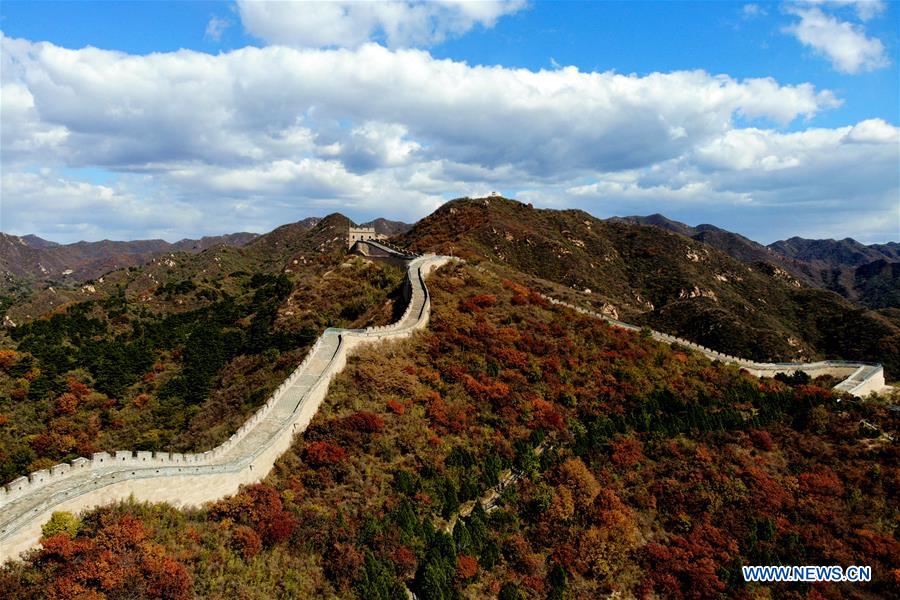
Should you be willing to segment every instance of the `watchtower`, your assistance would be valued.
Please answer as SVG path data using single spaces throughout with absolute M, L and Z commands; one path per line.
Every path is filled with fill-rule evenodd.
M 376 232 L 375 227 L 356 227 L 350 226 L 348 230 L 348 249 L 353 247 L 353 246 L 357 241 L 372 240 L 382 240 L 387 238 L 386 235 Z

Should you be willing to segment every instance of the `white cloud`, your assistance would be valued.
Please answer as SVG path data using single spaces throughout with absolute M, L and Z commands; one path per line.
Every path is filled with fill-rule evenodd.
M 222 18 L 212 15 L 208 23 L 205 32 L 205 38 L 215 41 L 220 41 L 222 35 L 227 28 L 231 26 L 231 21 L 225 18 Z
M 795 6 L 787 10 L 801 19 L 784 29 L 792 34 L 803 44 L 826 56 L 832 63 L 833 68 L 844 73 L 854 74 L 885 67 L 890 64 L 883 44 L 879 39 L 867 36 L 864 28 L 860 25 L 840 20 L 832 15 L 827 14 L 817 7 L 803 8 Z M 874 3 L 857 3 L 859 14 L 867 17 L 874 16 Z
M 886 10 L 886 3 L 882 0 L 800 0 L 797 4 L 814 5 L 822 6 L 831 9 L 847 7 L 853 8 L 859 19 L 866 21 L 879 15 Z
M 655 73 L 645 76 L 582 72 L 572 67 L 548 71 L 469 66 L 414 50 L 391 51 L 371 43 L 356 50 L 298 50 L 279 47 L 247 48 L 214 56 L 188 51 L 137 56 L 95 49 L 69 50 L 45 43 L 33 44 L 3 38 L 4 80 L 30 93 L 33 110 L 23 112 L 21 128 L 64 129 L 53 149 L 69 165 L 97 165 L 118 169 L 155 169 L 188 161 L 227 164 L 341 154 L 357 169 L 399 164 L 413 156 L 495 167 L 507 164 L 538 174 L 631 168 L 675 157 L 691 146 L 730 127 L 735 114 L 787 123 L 798 117 L 809 117 L 838 103 L 833 95 L 807 84 L 784 86 L 771 79 L 736 80 L 699 71 Z M 10 151 L 6 160 L 31 160 L 46 156 Z
M 768 14 L 766 10 L 758 4 L 752 3 L 743 5 L 741 12 L 744 17 L 749 19 L 764 16 Z
M 99 185 L 64 177 L 47 168 L 36 172 L 4 172 L 0 184 L 3 199 L 2 208 L 3 231 L 18 233 L 39 232 L 53 240 L 72 242 L 84 239 L 131 239 L 161 237 L 178 239 L 180 232 L 200 228 L 204 215 L 199 208 L 189 203 L 174 200 L 167 196 L 154 194 L 137 179 L 132 181 L 130 186 L 121 184 Z
M 339 210 L 364 219 L 379 216 L 414 220 L 437 206 L 444 198 L 492 190 L 516 193 L 538 205 L 578 204 L 599 215 L 660 210 L 703 207 L 707 211 L 727 207 L 721 225 L 735 218 L 740 231 L 761 238 L 793 233 L 809 206 L 833 236 L 872 234 L 871 221 L 882 222 L 898 196 L 897 126 L 874 118 L 849 127 L 782 133 L 769 127 L 811 117 L 840 103 L 833 94 L 808 84 L 782 85 L 770 78 L 742 80 L 695 71 L 630 75 L 578 71 L 575 67 L 539 71 L 467 65 L 416 50 L 391 50 L 372 43 L 351 49 L 246 48 L 216 55 L 184 51 L 139 56 L 90 48 L 75 50 L 3 37 L 2 42 L 3 228 L 20 233 L 35 231 L 52 237 L 148 237 L 150 231 L 169 239 L 236 230 L 263 231 L 297 218 Z M 119 174 L 115 185 L 98 186 L 65 174 L 68 167 L 100 168 Z M 776 230 L 771 214 L 790 216 Z M 753 121 L 754 127 L 738 128 L 736 118 Z M 866 231 L 847 230 L 847 224 L 865 223 Z M 53 168 L 35 176 L 35 166 Z M 852 206 L 852 219 L 841 206 Z
M 437 44 L 449 38 L 464 34 L 477 26 L 491 28 L 501 16 L 516 12 L 525 6 L 524 0 L 489 0 L 471 1 L 461 0 L 378 2 L 369 0 L 289 2 L 280 1 L 238 0 L 238 7 L 243 25 L 249 33 L 269 43 L 297 47 L 357 47 L 372 40 L 383 41 L 388 47 L 409 47 Z
M 900 129 L 879 119 L 871 119 L 852 126 L 833 129 L 815 128 L 790 134 L 753 128 L 732 130 L 699 146 L 682 157 L 627 174 L 600 174 L 594 182 L 556 190 L 557 198 L 571 198 L 570 203 L 585 207 L 600 205 L 606 214 L 663 212 L 668 216 L 686 214 L 702 206 L 720 215 L 712 221 L 717 225 L 750 233 L 756 239 L 767 242 L 790 235 L 804 235 L 810 237 L 842 237 L 850 235 L 867 242 L 896 238 L 896 225 L 900 216 L 900 178 L 896 167 L 900 162 Z

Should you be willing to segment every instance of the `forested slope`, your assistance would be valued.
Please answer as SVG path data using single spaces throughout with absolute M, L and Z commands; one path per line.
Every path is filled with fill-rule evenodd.
M 403 276 L 401 269 L 346 256 L 340 236 L 349 221 L 334 214 L 309 229 L 301 224 L 289 225 L 257 239 L 245 248 L 213 248 L 198 255 L 174 254 L 141 267 L 116 271 L 85 288 L 66 292 L 43 289 L 7 311 L 18 324 L 6 328 L 0 351 L 0 481 L 6 482 L 30 472 L 97 451 L 122 449 L 179 451 L 208 449 L 227 438 L 296 366 L 319 333 L 327 326 L 391 323 Z
M 624 597 L 711 598 L 875 598 L 893 595 L 898 585 L 896 528 L 900 482 L 896 445 L 859 423 L 862 418 L 896 437 L 898 417 L 879 404 L 835 402 L 828 381 L 760 381 L 735 369 L 550 305 L 521 283 L 464 265 L 443 270 L 429 279 L 433 311 L 429 330 L 390 346 L 361 351 L 335 381 L 321 410 L 266 481 L 203 510 L 180 512 L 164 506 L 124 505 L 96 510 L 79 520 L 63 517 L 47 528 L 43 549 L 1 572 L 0 584 L 12 597 L 61 598 L 93 593 L 105 597 L 398 598 L 409 588 L 425 600 L 468 597 L 533 598 L 592 598 L 614 593 Z M 739 577 L 740 564 L 871 564 L 876 581 L 869 584 L 747 586 Z M 490 513 L 479 509 L 449 527 L 460 507 L 495 485 L 510 468 L 523 475 L 517 484 L 507 487 Z
M 474 261 L 487 261 L 532 276 L 535 285 L 557 295 L 565 291 L 575 304 L 591 305 L 623 320 L 646 325 L 728 353 L 757 360 L 807 361 L 822 358 L 840 358 L 884 363 L 888 379 L 900 378 L 900 321 L 890 309 L 878 312 L 856 306 L 834 293 L 809 287 L 783 270 L 766 264 L 747 265 L 708 245 L 662 229 L 618 221 L 604 221 L 577 210 L 540 210 L 513 200 L 496 198 L 453 200 L 419 222 L 398 241 L 414 250 L 457 254 Z

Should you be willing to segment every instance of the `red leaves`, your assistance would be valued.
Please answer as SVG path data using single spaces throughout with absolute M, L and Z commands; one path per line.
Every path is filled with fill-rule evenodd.
M 40 560 L 54 562 L 65 562 L 69 561 L 77 554 L 83 552 L 91 546 L 91 541 L 84 539 L 74 540 L 68 535 L 64 533 L 60 533 L 40 540 L 42 548 L 40 554 Z
M 460 308 L 465 312 L 474 313 L 481 312 L 483 309 L 491 307 L 495 305 L 497 301 L 496 296 L 488 294 L 472 295 L 460 303 Z
M 133 405 L 139 410 L 144 408 L 148 404 L 151 399 L 150 394 L 142 393 L 135 397 L 132 401 Z
M 54 403 L 54 413 L 57 415 L 70 415 L 75 413 L 78 405 L 78 397 L 74 394 L 67 392 L 57 397 Z
M 344 461 L 347 455 L 346 451 L 342 448 L 332 443 L 325 441 L 318 441 L 307 444 L 304 454 L 305 461 L 311 466 L 315 468 L 337 464 Z
M 86 385 L 73 378 L 69 378 L 67 383 L 68 383 L 69 392 L 70 392 L 80 399 L 84 398 L 90 394 L 92 390 Z
M 495 349 L 493 353 L 495 358 L 496 358 L 507 367 L 523 369 L 528 363 L 528 358 L 525 353 L 509 347 L 501 347 Z
M 479 566 L 476 558 L 472 556 L 462 554 L 457 556 L 457 561 L 456 565 L 457 577 L 461 580 L 465 580 L 473 578 L 478 572 Z
M 823 402 L 832 398 L 833 394 L 831 390 L 819 386 L 814 384 L 803 384 L 795 387 L 795 396 L 798 400 L 811 401 L 817 403 Z
M 426 407 L 426 413 L 433 426 L 458 433 L 463 431 L 469 426 L 469 421 L 467 412 L 470 407 L 466 405 L 448 405 L 440 396 L 437 392 L 430 391 L 427 396 L 428 400 Z
M 647 566 L 648 579 L 652 587 L 664 597 L 679 598 L 705 598 L 718 597 L 725 589 L 725 584 L 718 576 L 718 572 L 737 551 L 737 544 L 726 532 L 709 525 L 702 525 L 694 528 L 687 537 L 673 536 L 667 546 L 651 543 L 644 547 L 644 560 Z
M 335 542 L 325 554 L 323 566 L 329 577 L 335 580 L 340 588 L 348 588 L 364 566 L 364 555 L 355 544 L 343 542 Z
M 244 488 L 235 496 L 214 505 L 210 512 L 217 518 L 227 517 L 249 526 L 255 531 L 266 546 L 271 546 L 287 540 L 296 528 L 297 520 L 292 514 L 284 509 L 280 495 L 276 489 L 264 484 L 254 484 Z M 244 542 L 252 544 L 251 539 Z
M 759 508 L 775 512 L 779 511 L 792 504 L 792 495 L 783 485 L 764 470 L 756 466 L 749 466 L 744 470 L 748 480 L 746 483 L 748 488 L 752 490 L 755 503 Z
M 844 491 L 844 486 L 833 470 L 826 466 L 816 466 L 813 471 L 801 474 L 798 479 L 801 489 L 808 494 L 823 496 L 841 496 Z
M 479 381 L 469 375 L 463 375 L 463 382 L 470 394 L 481 400 L 494 401 L 503 400 L 509 395 L 510 391 L 509 385 L 500 381 L 494 381 L 485 376 Z
M 37 556 L 37 561 L 55 563 L 54 578 L 47 588 L 46 595 L 52 599 L 74 598 L 137 597 L 176 599 L 189 598 L 193 580 L 184 565 L 166 554 L 161 546 L 151 541 L 151 532 L 143 522 L 129 514 L 116 519 L 106 521 L 92 538 L 84 537 L 73 540 L 62 533 L 42 540 L 43 548 Z
M 193 581 L 185 566 L 168 556 L 151 556 L 145 558 L 142 566 L 146 583 L 148 596 L 152 598 L 168 599 L 187 598 Z
M 531 428 L 542 428 L 548 430 L 562 431 L 566 428 L 563 416 L 558 407 L 551 402 L 536 397 L 532 401 L 533 415 Z
M 392 412 L 398 415 L 404 415 L 406 408 L 403 404 L 398 401 L 394 399 L 389 399 L 386 404 L 387 408 Z
M 414 552 L 407 546 L 400 546 L 395 548 L 391 554 L 391 559 L 397 566 L 399 572 L 413 572 L 417 565 L 417 560 Z
M 344 419 L 344 424 L 348 427 L 356 431 L 367 433 L 376 433 L 381 432 L 384 426 L 384 421 L 382 417 L 370 411 L 359 411 L 349 416 Z
M 770 451 L 773 446 L 772 438 L 769 432 L 762 430 L 751 430 L 749 433 L 750 438 L 755 448 L 764 451 Z
M 119 519 L 112 522 L 99 531 L 95 539 L 97 543 L 105 548 L 117 553 L 121 553 L 134 546 L 139 544 L 149 538 L 150 532 L 143 522 L 132 516 L 126 515 Z
M 866 529 L 859 529 L 853 532 L 857 542 L 863 549 L 865 555 L 877 557 L 882 561 L 888 564 L 898 556 L 900 556 L 900 543 L 895 540 L 890 536 Z
M 0 369 L 7 370 L 17 363 L 21 355 L 17 351 L 10 349 L 0 349 Z
M 629 468 L 645 460 L 642 443 L 636 437 L 627 437 L 621 436 L 611 442 L 611 454 L 610 458 L 613 463 L 620 467 Z
M 260 537 L 251 527 L 241 525 L 235 528 L 232 534 L 232 547 L 238 552 L 247 560 L 259 553 L 262 548 L 262 541 Z

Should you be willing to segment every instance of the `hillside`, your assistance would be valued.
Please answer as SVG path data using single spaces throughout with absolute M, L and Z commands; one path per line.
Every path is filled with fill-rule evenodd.
M 397 599 L 413 591 L 420 600 L 639 597 L 710 599 L 774 597 L 795 600 L 810 597 L 808 584 L 744 584 L 741 564 L 863 564 L 872 566 L 872 583 L 818 585 L 814 598 L 867 600 L 892 596 L 900 547 L 892 531 L 900 499 L 898 455 L 887 438 L 858 424 L 865 418 L 896 437 L 900 423 L 882 404 L 836 403 L 826 381 L 759 381 L 742 372 L 547 303 L 534 290 L 473 264 L 447 267 L 429 279 L 433 310 L 428 330 L 385 347 L 364 348 L 335 379 L 319 412 L 264 481 L 200 510 L 178 511 L 168 506 L 127 502 L 94 510 L 78 518 L 62 514 L 47 527 L 42 549 L 0 571 L 2 589 L 14 598 L 63 597 L 101 592 L 108 597 L 187 599 L 197 597 Z
M 858 266 L 878 260 L 900 261 L 900 243 L 896 243 L 865 245 L 849 237 L 842 240 L 814 240 L 795 237 L 771 243 L 768 247 L 784 256 L 817 265 L 833 267 L 838 266 Z
M 172 252 L 140 266 L 116 270 L 76 288 L 47 288 L 27 295 L 8 308 L 0 345 L 4 368 L 0 376 L 0 477 L 3 481 L 67 458 L 124 447 L 178 451 L 210 447 L 228 437 L 296 365 L 319 332 L 327 326 L 391 323 L 403 274 L 399 269 L 347 256 L 344 240 L 347 218 L 334 213 L 308 228 L 298 224 L 284 226 L 239 248 L 217 245 L 198 253 Z
M 46 281 L 78 283 L 97 278 L 106 273 L 121 268 L 140 265 L 155 257 L 172 252 L 198 252 L 217 245 L 241 247 L 257 236 L 251 233 L 241 233 L 182 240 L 173 244 L 159 239 L 153 240 L 81 242 L 62 245 L 33 236 L 21 237 L 0 233 L 0 275 L 30 281 Z
M 49 282 L 57 284 L 77 284 L 98 278 L 111 271 L 140 265 L 163 255 L 178 252 L 196 253 L 220 245 L 232 247 L 242 247 L 261 236 L 255 233 L 241 232 L 217 236 L 209 236 L 196 239 L 185 239 L 172 243 L 159 239 L 152 240 L 81 242 L 69 244 L 59 244 L 34 235 L 18 236 L 0 233 L 0 281 L 5 281 L 7 290 L 16 285 Z M 412 226 L 402 222 L 379 218 L 362 225 L 373 227 L 380 233 L 390 236 L 407 231 Z M 286 227 L 300 231 L 313 230 L 324 218 L 308 217 Z
M 368 227 L 374 227 L 377 232 L 388 236 L 392 236 L 404 233 L 411 229 L 414 225 L 399 221 L 394 221 L 382 218 L 377 219 L 361 224 L 361 226 Z
M 782 270 L 807 285 L 835 292 L 848 299 L 868 308 L 900 308 L 900 283 L 894 265 L 900 265 L 900 244 L 894 243 L 865 245 L 849 238 L 842 240 L 813 240 L 795 237 L 764 246 L 735 233 L 707 224 L 702 224 L 695 227 L 655 214 L 646 217 L 634 216 L 610 219 L 611 222 L 621 222 L 659 227 L 707 244 L 742 262 L 750 264 L 763 263 Z
M 819 357 L 842 358 L 884 362 L 890 379 L 900 377 L 900 323 L 894 313 L 864 310 L 832 293 L 811 288 L 783 270 L 766 263 L 745 264 L 704 243 L 660 229 L 619 221 L 604 221 L 577 210 L 540 210 L 512 200 L 492 198 L 455 200 L 443 206 L 397 240 L 415 251 L 434 251 L 491 263 L 528 274 L 540 288 L 628 321 L 643 324 L 734 354 L 761 360 L 805 360 Z

